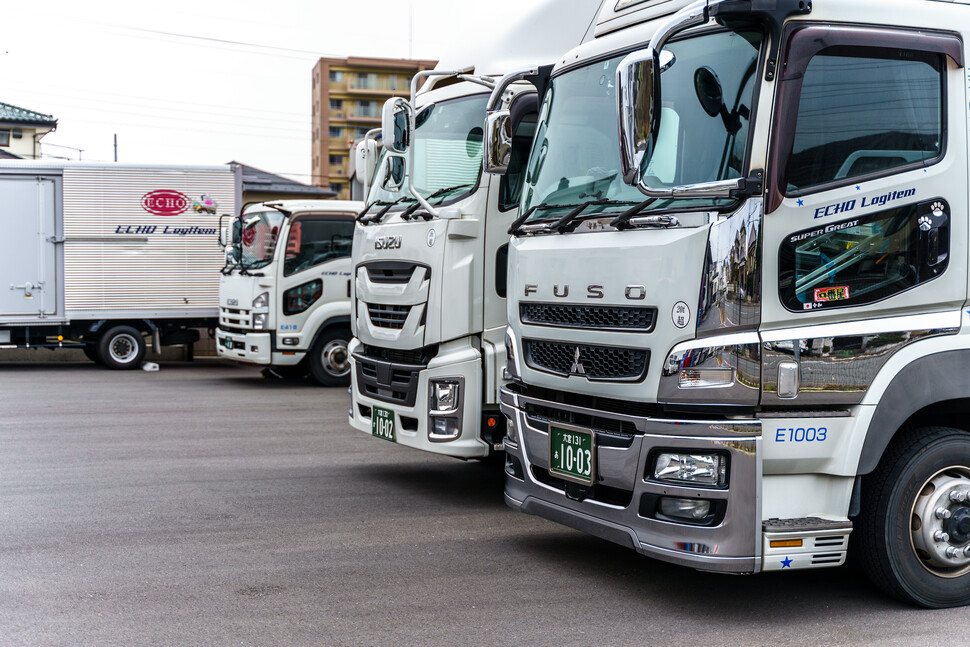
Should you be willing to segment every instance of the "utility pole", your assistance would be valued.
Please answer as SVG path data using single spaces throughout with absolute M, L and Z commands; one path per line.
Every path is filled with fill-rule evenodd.
M 117 162 L 118 160 L 118 138 L 117 134 L 114 134 L 114 161 Z

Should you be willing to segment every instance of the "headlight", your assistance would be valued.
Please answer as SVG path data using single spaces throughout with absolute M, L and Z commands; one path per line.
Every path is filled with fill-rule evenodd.
M 305 311 L 322 296 L 322 281 L 317 279 L 301 285 L 287 290 L 282 294 L 282 309 L 284 315 L 289 315 L 298 314 Z
M 252 308 L 267 308 L 269 304 L 269 292 L 264 292 L 255 298 L 252 303 Z
M 668 481 L 712 487 L 723 487 L 726 483 L 726 456 L 719 454 L 695 454 L 664 452 L 657 455 L 652 471 L 653 478 L 662 481 Z
M 459 408 L 461 394 L 460 391 L 460 385 L 458 380 L 432 380 L 429 385 L 431 392 L 431 411 L 435 413 L 453 413 Z
M 253 325 L 255 329 L 266 329 L 268 321 L 268 313 L 259 313 L 253 315 Z

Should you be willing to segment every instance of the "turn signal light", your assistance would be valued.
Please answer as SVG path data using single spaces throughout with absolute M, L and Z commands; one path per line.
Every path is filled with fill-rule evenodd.
M 797 539 L 775 540 L 770 540 L 769 544 L 771 548 L 793 548 L 802 547 L 803 543 L 803 539 Z

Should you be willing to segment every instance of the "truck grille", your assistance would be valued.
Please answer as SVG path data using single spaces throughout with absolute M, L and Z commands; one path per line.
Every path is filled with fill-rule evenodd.
M 226 330 L 233 330 L 243 332 L 252 331 L 251 311 L 247 309 L 220 307 L 219 320 L 219 328 Z
M 652 332 L 656 321 L 657 309 L 653 307 L 580 305 L 521 303 L 520 308 L 520 319 L 523 323 L 544 326 L 646 332 Z
M 371 304 L 367 304 L 368 312 L 371 322 L 374 326 L 391 329 L 403 329 L 406 320 L 411 309 L 411 306 L 403 306 L 383 304 Z
M 354 354 L 357 370 L 357 383 L 363 394 L 374 399 L 410 407 L 414 406 L 417 393 L 419 373 L 426 367 L 421 365 L 401 364 L 372 358 L 358 352 Z
M 375 283 L 408 283 L 415 270 L 419 265 L 414 263 L 393 261 L 382 261 L 378 262 L 374 262 L 364 265 L 370 280 Z M 430 269 L 425 266 L 420 266 L 425 268 L 425 279 L 430 278 Z
M 523 345 L 527 365 L 534 369 L 564 376 L 579 375 L 595 381 L 640 381 L 646 376 L 649 357 L 649 350 L 534 340 L 525 340 Z

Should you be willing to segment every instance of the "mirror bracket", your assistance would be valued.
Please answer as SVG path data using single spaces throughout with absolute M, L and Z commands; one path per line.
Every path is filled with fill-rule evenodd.
M 774 81 L 777 72 L 779 51 L 783 27 L 786 20 L 793 15 L 806 15 L 812 13 L 812 0 L 722 0 L 711 4 L 708 8 L 709 15 L 723 26 L 734 29 L 752 24 L 760 24 L 768 33 L 770 39 L 769 52 L 765 74 L 765 81 Z

